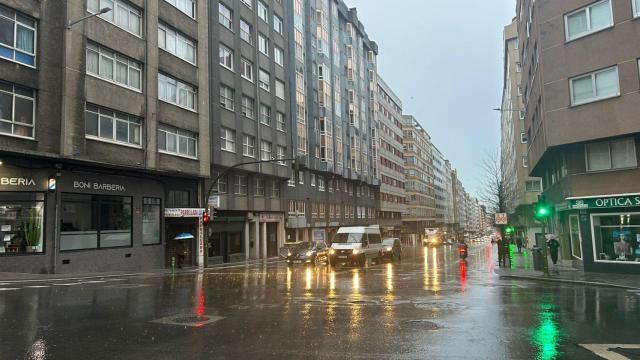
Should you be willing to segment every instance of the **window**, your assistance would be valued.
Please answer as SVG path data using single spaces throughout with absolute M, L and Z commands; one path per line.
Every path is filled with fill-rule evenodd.
M 608 214 L 591 214 L 591 220 L 595 254 L 594 255 L 596 262 L 601 262 L 611 261 L 617 264 L 625 263 L 637 265 L 640 264 L 640 245 L 637 241 L 640 236 L 640 214 L 636 213 L 612 213 Z
M 234 64 L 233 55 L 233 51 L 221 44 L 219 46 L 219 63 L 224 67 L 232 71 L 233 71 L 233 62 Z
M 277 180 L 273 180 L 272 182 L 271 180 L 271 197 L 274 198 L 279 198 L 281 195 L 280 188 L 280 184 Z
M 271 142 L 266 141 L 262 140 L 261 143 L 261 160 L 263 161 L 267 161 L 272 160 L 272 146 Z
M 243 95 L 242 100 L 242 105 L 241 112 L 242 110 L 242 115 L 250 119 L 254 119 L 254 99 L 245 95 Z
M 525 190 L 528 192 L 538 192 L 542 191 L 541 182 L 538 180 L 534 180 L 536 181 L 526 181 L 525 186 Z
M 579 219 L 578 215 L 569 215 L 569 229 L 571 246 L 571 250 L 572 256 L 582 260 L 582 250 L 581 237 L 581 233 L 579 225 Z
M 247 195 L 248 193 L 248 180 L 247 176 L 241 175 L 235 175 L 234 182 L 234 194 L 237 195 Z
M 60 251 L 87 249 L 94 249 L 132 246 L 132 197 L 127 197 L 63 193 L 61 204 Z
M 35 90 L 9 83 L 0 81 L 0 134 L 6 134 L 29 138 L 34 138 L 35 112 Z
M 191 207 L 190 196 L 190 192 L 187 190 L 179 190 L 173 189 L 168 191 L 166 205 L 169 208 L 186 208 Z
M 86 50 L 86 69 L 87 73 L 97 77 L 140 92 L 142 88 L 142 65 L 139 63 L 125 56 L 103 47 L 88 42 Z
M 310 185 L 311 187 L 315 187 L 316 185 L 316 175 L 312 173 L 310 175 Z
M 283 27 L 284 29 L 283 21 L 281 18 L 274 14 L 273 17 L 273 27 L 276 32 L 282 35 L 283 33 Z
M 236 152 L 235 141 L 235 135 L 236 135 L 234 130 L 228 128 L 222 127 L 221 130 L 221 150 L 235 153 Z
M 242 3 L 250 9 L 254 8 L 253 7 L 253 0 L 241 0 Z
M 520 110 L 519 113 L 519 118 L 520 120 L 524 120 L 526 117 L 526 111 L 522 110 Z
M 261 177 L 257 177 L 256 180 L 255 195 L 260 197 L 264 197 L 265 195 L 265 179 Z
M 618 68 L 614 67 L 598 71 L 585 75 L 570 79 L 571 96 L 572 100 L 572 105 L 579 105 L 613 97 L 620 95 L 619 89 Z
M 195 134 L 191 132 L 163 125 L 158 125 L 158 147 L 160 152 L 189 157 L 193 158 L 197 158 L 197 138 Z
M 99 13 L 101 8 L 102 9 L 106 7 L 113 9 L 110 11 L 99 15 L 99 17 L 123 29 L 140 37 L 142 33 L 142 12 L 129 3 L 122 0 L 88 0 L 87 5 L 87 10 L 91 13 Z
M 271 108 L 268 106 L 264 104 L 260 104 L 260 123 L 265 124 L 263 125 L 271 126 Z
M 522 64 L 519 62 L 517 62 L 516 65 L 516 72 L 520 73 L 522 70 Z
M 299 184 L 303 185 L 304 183 L 304 172 L 302 171 L 298 171 L 298 180 Z
M 196 111 L 197 95 L 195 88 L 169 76 L 159 73 L 158 75 L 159 95 L 159 99 L 166 102 L 194 111 Z
M 318 176 L 317 179 L 318 187 L 318 191 L 324 192 L 325 190 L 325 180 L 323 176 Z
M 281 66 L 284 66 L 284 50 L 274 45 L 274 59 L 275 63 Z
M 262 1 L 258 1 L 258 5 L 257 9 L 258 15 L 262 20 L 268 23 L 268 8 Z
M 269 56 L 269 42 L 266 36 L 260 33 L 259 35 L 258 33 L 258 48 L 260 52 L 267 56 Z
M 267 72 L 261 69 L 259 69 L 259 87 L 267 91 L 270 91 L 270 74 Z
M 527 136 L 526 132 L 521 132 L 520 135 L 520 141 L 522 144 L 526 144 L 527 142 Z
M 281 112 L 276 112 L 276 129 L 282 131 L 286 131 L 285 114 Z
M 577 39 L 606 28 L 613 26 L 613 21 L 611 4 L 610 0 L 604 0 L 573 12 L 565 16 L 566 40 L 568 41 Z
M 221 84 L 220 89 L 220 105 L 221 107 L 231 111 L 234 111 L 235 107 L 235 94 L 234 90 L 227 86 Z
M 218 178 L 217 184 L 215 185 L 213 189 L 216 193 L 221 194 L 225 194 L 227 193 L 227 189 L 228 179 L 226 175 Z M 214 178 L 218 176 L 217 172 L 213 178 L 216 179 Z
M 279 145 L 277 147 L 277 159 L 285 159 L 286 157 L 286 147 Z M 284 160 L 276 162 L 280 165 L 286 165 L 286 164 Z
M 252 45 L 253 45 L 253 38 L 252 34 L 253 34 L 252 26 L 248 23 L 245 21 L 241 19 L 240 22 L 240 38 L 246 42 Z
M 253 82 L 253 63 L 245 58 L 241 58 L 241 76 L 247 80 L 251 82 Z
M 529 157 L 525 156 L 523 157 L 522 158 L 522 165 L 524 168 L 528 168 L 528 158 Z
M 243 155 L 249 157 L 254 158 L 255 156 L 255 146 L 256 138 L 253 136 L 244 134 L 243 137 Z
M 31 66 L 35 66 L 36 54 L 36 21 L 30 17 L 21 13 L 12 10 L 0 5 L 0 57 L 12 61 Z
M 85 131 L 86 137 L 137 146 L 141 146 L 142 122 L 140 118 L 123 113 L 100 107 L 90 104 L 86 104 L 85 115 Z
M 44 220 L 44 193 L 26 192 L 2 192 L 0 195 L 0 206 L 3 211 L 2 216 L 0 216 L 0 225 L 2 229 L 2 241 L 0 241 L 0 255 L 18 255 L 28 253 L 44 253 Z M 30 232 L 25 230 L 28 228 L 40 230 Z
M 195 42 L 184 35 L 162 24 L 158 24 L 158 47 L 192 64 L 196 64 L 196 46 Z
M 177 8 L 182 12 L 189 16 L 190 17 L 195 19 L 196 15 L 196 13 L 195 9 L 196 5 L 195 0 L 164 0 L 167 2 Z
M 221 2 L 219 2 L 219 23 L 230 30 L 232 30 L 233 26 L 232 21 L 233 16 L 232 15 L 232 11 L 226 6 Z
M 634 138 L 627 138 L 606 142 L 599 142 L 586 145 L 587 171 L 599 171 L 617 169 L 632 168 L 637 167 L 636 150 Z
M 160 231 L 161 227 L 161 220 L 162 216 L 161 211 L 162 210 L 161 203 L 161 199 L 157 198 L 147 198 L 143 198 L 142 223 L 142 241 L 143 245 L 153 245 L 161 243 L 161 235 Z
M 633 0 L 633 9 L 634 17 L 639 17 L 640 15 L 640 0 Z
M 283 100 L 285 99 L 285 83 L 277 79 L 275 79 L 275 96 Z

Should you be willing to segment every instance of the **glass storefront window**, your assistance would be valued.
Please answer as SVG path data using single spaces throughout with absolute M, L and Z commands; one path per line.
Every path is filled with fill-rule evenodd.
M 570 235 L 572 256 L 582 260 L 582 257 L 581 234 L 579 224 L 579 217 L 576 215 L 571 215 L 569 219 L 570 221 L 569 226 L 570 224 Z
M 132 246 L 132 220 L 131 197 L 90 195 L 62 193 L 61 222 L 60 226 L 61 236 L 61 242 L 60 247 L 62 251 L 85 249 L 93 249 L 128 246 Z
M 5 192 L 0 194 L 0 255 L 10 255 L 44 253 L 44 248 L 43 234 L 44 230 L 44 193 L 15 193 Z
M 592 215 L 592 221 L 594 236 L 594 245 L 596 253 L 596 261 L 610 261 L 631 262 L 640 264 L 640 213 L 622 213 L 614 214 Z
M 161 243 L 160 227 L 161 225 L 161 199 L 157 198 L 143 198 L 143 205 L 142 220 L 143 228 L 142 241 L 144 245 L 152 245 Z

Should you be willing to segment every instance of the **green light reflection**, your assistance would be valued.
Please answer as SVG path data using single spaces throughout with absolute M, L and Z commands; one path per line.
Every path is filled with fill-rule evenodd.
M 556 313 L 553 311 L 555 307 L 551 304 L 540 304 L 538 316 L 539 326 L 533 331 L 532 338 L 533 343 L 537 349 L 536 360 L 550 360 L 559 358 L 560 354 L 559 350 L 560 336 L 560 331 L 556 322 Z

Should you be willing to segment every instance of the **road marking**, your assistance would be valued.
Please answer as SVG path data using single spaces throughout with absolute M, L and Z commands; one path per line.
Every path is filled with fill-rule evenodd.
M 51 286 L 49 285 L 33 285 L 29 286 L 25 286 L 25 288 L 48 288 Z
M 80 282 L 76 283 L 55 283 L 51 285 L 58 286 L 71 286 L 80 285 L 83 283 L 79 283 Z
M 620 349 L 640 349 L 640 344 L 578 344 L 582 347 L 592 352 L 602 358 L 609 360 L 632 360 L 629 358 L 614 352 L 610 349 L 622 348 Z
M 9 291 L 18 290 L 21 288 L 0 288 L 0 291 Z

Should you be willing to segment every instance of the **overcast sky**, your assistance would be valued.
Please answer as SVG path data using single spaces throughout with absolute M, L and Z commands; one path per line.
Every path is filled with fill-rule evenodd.
M 499 146 L 499 113 L 491 110 L 500 106 L 502 91 L 503 52 L 502 31 L 515 15 L 515 0 L 464 0 L 460 1 L 436 0 L 345 0 L 348 6 L 357 8 L 359 17 L 371 39 L 377 42 L 379 47 L 378 70 L 382 77 L 402 100 L 404 114 L 414 114 L 431 136 L 434 143 L 459 171 L 463 184 L 469 193 L 477 194 L 482 173 L 479 164 L 486 151 L 495 151 Z

